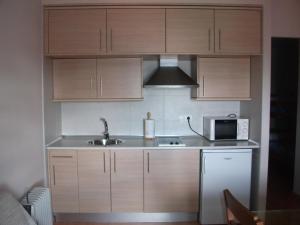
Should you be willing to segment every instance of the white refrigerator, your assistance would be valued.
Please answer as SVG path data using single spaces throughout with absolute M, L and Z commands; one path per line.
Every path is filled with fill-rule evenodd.
M 251 178 L 252 150 L 250 149 L 226 149 L 222 150 L 203 150 L 201 154 L 201 163 L 200 208 L 200 224 L 226 224 L 226 214 L 223 193 L 223 189 L 229 189 L 238 200 L 247 207 L 249 207 L 250 198 Z

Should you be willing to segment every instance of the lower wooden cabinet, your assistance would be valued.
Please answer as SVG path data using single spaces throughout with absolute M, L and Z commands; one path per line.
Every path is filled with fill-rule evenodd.
M 192 97 L 201 100 L 250 100 L 250 57 L 222 58 L 203 58 L 199 57 L 198 59 L 197 80 L 201 87 L 193 90 Z
M 199 184 L 199 150 L 157 150 L 143 151 L 142 149 L 132 150 L 115 150 L 111 149 L 99 150 L 84 150 L 50 150 L 48 155 L 49 159 L 49 182 L 52 195 L 53 209 L 54 213 L 92 213 L 115 212 L 198 212 Z
M 198 212 L 199 194 L 199 158 L 200 160 L 199 150 L 153 150 L 149 151 L 144 151 L 144 212 Z
M 78 192 L 79 200 L 79 211 L 82 213 L 111 212 L 110 183 L 110 150 L 83 150 L 78 152 L 78 180 L 79 194 Z
M 111 150 L 111 192 L 112 212 L 143 212 L 143 150 Z
M 49 183 L 51 191 L 52 197 L 52 201 L 53 211 L 57 213 L 74 213 L 79 212 L 78 186 L 77 165 L 77 151 L 61 150 L 56 151 L 50 151 L 48 156 L 49 176 Z

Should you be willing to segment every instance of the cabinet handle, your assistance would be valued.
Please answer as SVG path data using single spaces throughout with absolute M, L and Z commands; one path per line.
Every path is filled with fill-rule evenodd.
M 206 165 L 206 158 L 204 155 L 203 160 L 203 165 L 202 166 L 203 168 L 202 171 L 204 175 L 206 172 L 206 167 L 205 169 Z
M 116 174 L 116 152 L 114 152 L 114 171 Z
M 104 151 L 103 153 L 103 157 L 104 169 L 104 173 L 106 173 L 106 156 Z
M 100 43 L 100 52 L 102 49 L 102 31 L 103 30 L 99 29 L 100 41 L 99 39 Z
M 211 48 L 211 30 L 209 27 L 208 34 L 208 49 L 210 52 Z
M 90 81 L 90 89 L 92 92 L 93 86 L 93 78 L 91 76 Z
M 73 156 L 50 156 L 53 158 L 73 158 Z
M 204 92 L 204 84 L 205 80 L 203 75 L 202 80 L 202 94 L 203 98 L 205 93 Z
M 147 172 L 150 173 L 150 154 L 151 153 L 147 152 Z
M 110 41 L 111 53 L 113 50 L 113 31 L 114 30 L 110 29 Z
M 218 32 L 218 38 L 219 44 L 218 42 L 219 46 L 219 50 L 221 50 L 221 29 L 219 29 Z
M 228 157 L 224 158 L 224 160 L 232 160 L 232 158 L 231 157 Z
M 102 85 L 103 87 L 102 82 L 103 84 L 101 73 L 100 75 L 100 96 L 102 96 Z
M 53 183 L 55 187 L 56 184 L 56 176 L 55 171 L 55 167 L 53 164 L 52 168 L 53 172 Z

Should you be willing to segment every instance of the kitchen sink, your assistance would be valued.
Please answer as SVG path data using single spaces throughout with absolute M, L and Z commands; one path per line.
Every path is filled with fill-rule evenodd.
M 108 145 L 117 145 L 123 143 L 124 141 L 120 139 L 96 139 L 94 140 L 90 140 L 89 139 L 88 144 L 93 145 L 107 146 Z

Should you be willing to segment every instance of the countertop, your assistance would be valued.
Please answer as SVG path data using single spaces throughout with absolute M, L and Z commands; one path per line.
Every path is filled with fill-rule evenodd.
M 63 136 L 47 146 L 47 149 L 68 149 L 72 150 L 89 149 L 155 149 L 205 149 L 210 150 L 217 149 L 215 150 L 226 149 L 255 149 L 260 147 L 259 144 L 251 140 L 247 141 L 215 141 L 213 142 L 199 136 L 181 136 L 181 141 L 187 145 L 183 147 L 159 147 L 156 139 L 152 140 L 146 140 L 141 136 L 113 136 L 110 138 L 117 138 L 123 140 L 123 143 L 117 145 L 103 146 L 96 145 L 92 145 L 87 142 L 90 140 L 99 139 L 101 136 Z

